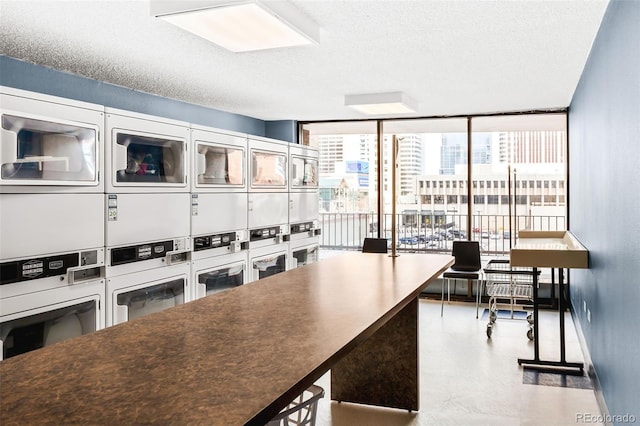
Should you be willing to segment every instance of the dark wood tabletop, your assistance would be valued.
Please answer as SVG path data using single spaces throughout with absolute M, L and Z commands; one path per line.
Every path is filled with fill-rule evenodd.
M 423 288 L 454 262 L 449 255 L 405 254 L 395 258 L 388 255 L 353 252 L 337 256 L 141 318 L 8 359 L 0 362 L 0 425 L 31 424 L 180 424 L 235 425 L 264 423 L 360 343 L 364 341 L 418 295 Z

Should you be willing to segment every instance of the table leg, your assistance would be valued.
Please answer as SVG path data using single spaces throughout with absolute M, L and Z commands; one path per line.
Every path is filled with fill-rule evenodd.
M 567 362 L 565 354 L 565 335 L 564 312 L 563 268 L 559 268 L 558 282 L 559 314 L 560 338 L 560 361 L 548 361 L 540 360 L 539 353 L 539 349 L 538 298 L 538 293 L 537 289 L 538 283 L 538 279 L 537 268 L 533 268 L 533 287 L 534 309 L 534 359 L 526 359 L 518 358 L 519 365 L 524 365 L 530 368 L 534 368 L 538 370 L 552 372 L 557 372 L 576 375 L 583 375 L 583 363 L 571 362 Z
M 331 368 L 331 399 L 343 402 L 351 402 L 417 411 L 419 407 L 418 330 L 418 297 L 400 311 L 369 338 L 358 346 Z

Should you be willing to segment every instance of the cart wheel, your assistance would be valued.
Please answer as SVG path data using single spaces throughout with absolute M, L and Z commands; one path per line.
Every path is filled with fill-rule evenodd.
M 527 316 L 527 320 L 529 324 L 533 324 L 534 322 L 533 316 L 530 312 Z
M 529 329 L 527 332 L 527 338 L 532 341 L 534 340 L 534 334 L 533 329 Z
M 492 332 L 492 324 L 488 324 L 487 326 L 486 333 L 488 338 L 491 338 Z

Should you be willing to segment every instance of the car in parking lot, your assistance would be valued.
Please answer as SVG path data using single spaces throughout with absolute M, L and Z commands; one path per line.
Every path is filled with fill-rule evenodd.
M 399 241 L 400 244 L 406 244 L 413 245 L 417 244 L 419 240 L 418 236 L 403 236 L 405 237 L 400 237 L 398 241 Z

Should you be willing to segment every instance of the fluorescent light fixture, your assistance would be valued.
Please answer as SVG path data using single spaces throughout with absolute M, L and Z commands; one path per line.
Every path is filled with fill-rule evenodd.
M 319 43 L 319 29 L 317 25 L 286 2 L 282 1 L 273 2 L 268 5 L 258 1 L 227 1 L 195 1 L 178 2 L 156 1 L 151 4 L 152 14 L 170 23 L 199 36 L 233 52 L 244 52 L 267 49 L 298 46 Z
M 365 114 L 371 115 L 390 114 L 412 113 L 417 112 L 417 104 L 402 92 L 389 92 L 385 93 L 366 94 L 352 95 L 345 95 L 345 105 Z

